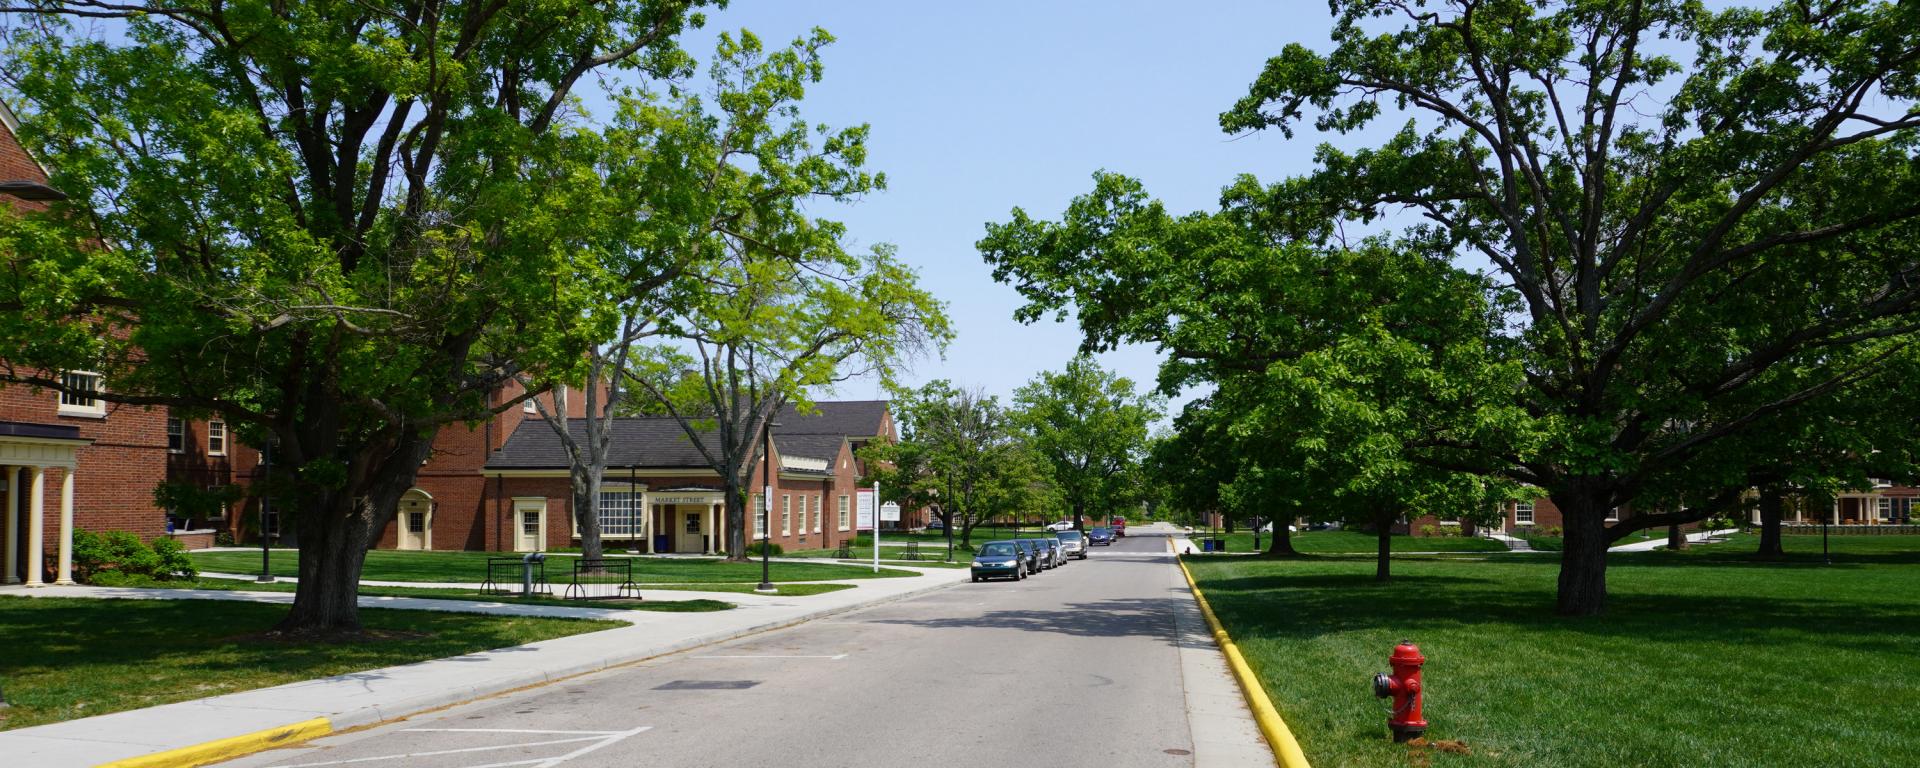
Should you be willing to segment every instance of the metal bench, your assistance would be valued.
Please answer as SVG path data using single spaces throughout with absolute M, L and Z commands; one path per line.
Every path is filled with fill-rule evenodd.
M 904 550 L 898 557 L 902 560 L 919 560 L 924 559 L 920 550 L 920 543 L 916 540 L 909 540 Z

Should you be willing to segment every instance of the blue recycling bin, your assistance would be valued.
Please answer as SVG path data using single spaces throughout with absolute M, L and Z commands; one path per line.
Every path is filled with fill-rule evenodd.
M 1214 539 L 1208 538 L 1201 539 L 1202 552 L 1211 552 L 1215 551 L 1215 543 Z
M 653 553 L 662 553 L 667 552 L 670 545 L 670 536 L 663 534 L 655 534 L 653 541 Z

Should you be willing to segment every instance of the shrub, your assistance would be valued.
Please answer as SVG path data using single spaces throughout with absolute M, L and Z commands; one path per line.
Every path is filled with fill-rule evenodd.
M 214 542 L 216 546 L 225 547 L 230 547 L 235 545 L 235 539 L 231 532 L 226 530 L 222 530 L 215 533 Z
M 1422 536 L 1432 537 L 1438 535 L 1438 528 L 1434 525 L 1429 524 L 1420 526 L 1419 530 Z
M 765 542 L 753 542 L 746 547 L 747 554 L 751 557 L 758 557 L 762 556 L 763 545 L 771 548 L 771 554 L 767 556 L 782 556 L 784 553 L 783 547 L 777 543 Z
M 171 539 L 156 539 L 151 546 L 142 542 L 137 535 L 127 531 L 110 531 L 98 534 L 86 531 L 76 531 L 74 535 L 73 560 L 77 578 L 82 582 L 111 585 L 101 581 L 101 577 L 124 584 L 127 577 L 143 577 L 159 580 L 197 577 L 197 572 L 181 543 Z

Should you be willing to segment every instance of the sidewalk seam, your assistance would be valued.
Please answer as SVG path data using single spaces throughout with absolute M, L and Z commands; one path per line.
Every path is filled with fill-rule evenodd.
M 1295 738 L 1275 707 L 1240 651 L 1216 616 L 1170 537 L 1169 545 L 1212 633 L 1214 639 L 1222 651 L 1265 738 L 1282 768 L 1311 768 Z

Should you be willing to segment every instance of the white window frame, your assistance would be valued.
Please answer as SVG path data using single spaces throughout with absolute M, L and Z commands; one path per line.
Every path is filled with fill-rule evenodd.
M 168 417 L 166 423 L 167 449 L 169 453 L 177 454 L 186 453 L 186 437 L 183 419 L 176 417 Z
M 1893 519 L 1893 502 L 1891 498 L 1882 496 L 1877 499 L 1876 509 L 1877 519 L 1883 522 Z
M 792 511 L 792 498 L 791 494 L 782 494 L 781 498 L 782 502 L 782 535 L 787 536 L 791 535 Z
M 838 496 L 837 522 L 839 531 L 848 531 L 850 528 L 850 499 L 848 495 L 843 494 Z
M 1515 526 L 1520 526 L 1522 525 L 1529 526 L 1534 525 L 1535 505 L 1532 501 L 1515 502 L 1514 513 Z
M 1615 506 L 1610 509 L 1607 515 L 1604 519 L 1604 522 L 1619 522 L 1621 519 L 1619 507 Z
M 764 496 L 758 493 L 750 495 L 754 512 L 754 538 L 763 538 L 768 528 L 769 511 Z
M 522 412 L 528 414 L 538 414 L 538 405 L 534 397 L 530 397 L 522 402 Z
M 599 506 L 602 537 L 636 540 L 645 537 L 647 507 L 644 503 L 644 488 L 639 486 L 619 485 L 601 487 Z M 620 521 L 623 532 L 615 533 L 613 523 L 617 518 L 609 514 L 609 510 L 624 513 L 624 519 Z M 577 520 L 574 525 L 574 535 L 579 536 Z
M 207 455 L 212 456 L 227 456 L 229 438 L 224 421 L 218 420 L 208 420 Z M 215 447 L 215 440 L 218 440 L 218 448 Z
M 83 402 L 78 402 L 78 397 L 64 391 L 56 392 L 55 397 L 58 415 L 97 418 L 103 418 L 106 414 L 105 402 L 97 396 L 105 390 L 103 377 L 99 372 L 78 370 L 60 372 L 63 385 L 72 386 L 67 377 L 91 377 L 95 396 L 88 398 Z M 75 398 L 76 402 L 69 403 L 69 398 Z
M 823 524 L 824 510 L 823 497 L 820 493 L 813 496 L 813 532 L 817 534 L 823 532 Z

